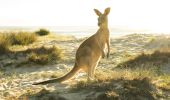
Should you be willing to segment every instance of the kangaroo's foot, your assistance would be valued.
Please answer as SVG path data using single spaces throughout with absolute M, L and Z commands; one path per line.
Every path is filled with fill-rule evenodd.
M 109 58 L 110 54 L 108 52 L 107 54 L 107 58 Z

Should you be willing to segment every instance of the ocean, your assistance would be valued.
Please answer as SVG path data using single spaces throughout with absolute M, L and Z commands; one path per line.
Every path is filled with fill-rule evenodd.
M 31 32 L 39 30 L 41 28 L 49 30 L 50 32 L 56 34 L 71 35 L 77 37 L 82 37 L 89 36 L 95 33 L 96 33 L 96 32 L 98 28 L 97 26 L 0 26 L 0 30 L 1 32 L 4 31 L 9 31 L 7 32 L 14 31 L 29 31 Z M 109 27 L 110 32 L 111 36 L 119 36 L 128 34 L 139 33 L 147 33 L 150 31 L 146 30 L 138 30 L 130 29 L 126 27 Z

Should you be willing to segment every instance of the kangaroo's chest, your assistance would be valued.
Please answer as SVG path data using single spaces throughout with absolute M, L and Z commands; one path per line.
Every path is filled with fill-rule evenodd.
M 102 37 L 98 40 L 100 41 L 99 44 L 105 52 L 106 48 L 107 50 L 107 44 L 106 40 L 107 42 L 107 37 L 103 38 Z

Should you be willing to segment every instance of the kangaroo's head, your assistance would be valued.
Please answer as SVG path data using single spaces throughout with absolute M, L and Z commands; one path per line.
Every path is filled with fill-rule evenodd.
M 103 26 L 107 26 L 108 22 L 107 14 L 108 15 L 110 11 L 110 8 L 106 8 L 103 14 L 98 10 L 96 9 L 94 9 L 95 12 L 98 16 L 98 25 L 99 27 Z

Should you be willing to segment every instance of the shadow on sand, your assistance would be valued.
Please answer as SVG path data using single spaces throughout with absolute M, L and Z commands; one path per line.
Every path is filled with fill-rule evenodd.
M 135 79 L 131 80 L 123 79 L 118 79 L 116 80 L 112 79 L 108 81 L 95 82 L 87 83 L 81 84 L 83 83 L 79 83 L 74 86 L 69 91 L 70 95 L 72 93 L 74 93 L 74 99 L 77 97 L 77 100 L 152 100 L 165 99 L 170 98 L 170 97 L 169 97 L 165 95 L 161 95 L 159 94 L 160 90 L 153 84 L 151 83 L 150 79 L 146 78 L 143 78 L 139 79 Z M 22 98 L 26 98 L 29 100 L 73 100 L 73 98 L 68 98 L 72 96 L 66 96 L 68 95 L 68 91 L 67 93 L 61 93 L 57 92 L 57 88 L 56 86 L 56 90 L 55 90 L 52 92 L 46 90 L 42 90 L 39 92 L 35 94 L 29 95 L 31 94 L 25 94 L 19 97 Z M 75 95 L 76 94 L 77 92 L 77 95 Z M 169 91 L 170 93 L 170 90 Z

